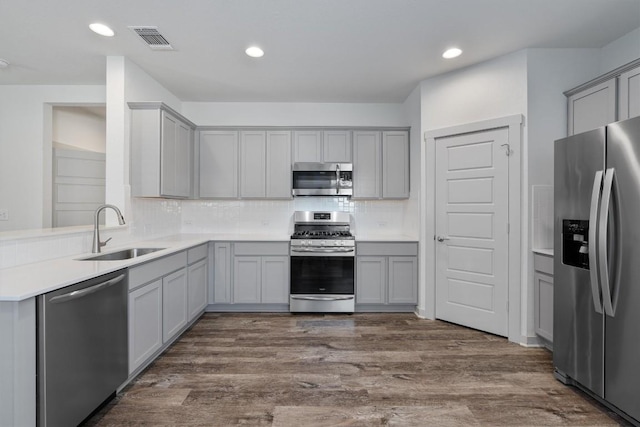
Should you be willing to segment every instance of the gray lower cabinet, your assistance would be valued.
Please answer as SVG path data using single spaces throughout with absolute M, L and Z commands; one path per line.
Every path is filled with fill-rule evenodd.
M 353 139 L 354 199 L 401 199 L 409 197 L 409 133 L 405 131 L 362 131 L 353 131 Z
M 386 243 L 370 243 L 357 243 L 356 272 L 356 311 L 413 311 L 417 302 L 418 268 L 417 253 L 417 243 L 392 242 Z
M 535 295 L 534 302 L 535 309 L 534 313 L 535 333 L 546 340 L 545 345 L 550 346 L 553 341 L 553 295 L 554 291 L 553 286 L 553 256 L 534 253 L 534 291 Z
M 166 342 L 175 336 L 187 323 L 187 268 L 183 268 L 167 276 L 162 279 L 163 291 L 163 342 Z
M 215 267 L 214 284 L 214 295 L 212 309 L 219 311 L 249 310 L 276 311 L 286 311 L 288 303 L 289 287 L 289 269 L 288 242 L 216 242 L 214 246 Z
M 207 302 L 208 276 L 207 259 L 203 259 L 188 266 L 188 320 L 191 321 L 206 308 Z
M 207 279 L 208 245 L 205 244 L 130 268 L 129 273 L 129 375 L 136 373 L 153 360 L 157 355 L 180 335 L 204 310 L 207 300 Z
M 162 312 L 162 280 L 159 279 L 135 290 L 129 293 L 129 374 L 133 373 L 139 367 L 150 358 L 161 348 L 163 343 Z

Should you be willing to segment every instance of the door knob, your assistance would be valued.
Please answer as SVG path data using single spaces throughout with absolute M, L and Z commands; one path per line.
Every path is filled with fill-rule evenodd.
M 437 236 L 436 239 L 439 242 L 444 242 L 445 240 L 449 240 L 449 238 L 444 236 Z

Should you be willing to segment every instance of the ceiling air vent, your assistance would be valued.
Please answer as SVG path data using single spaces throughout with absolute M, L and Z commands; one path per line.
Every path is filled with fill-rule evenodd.
M 151 49 L 156 50 L 173 50 L 173 48 L 167 39 L 158 31 L 157 27 L 153 26 L 131 26 L 130 29 L 131 29 L 142 38 L 142 39 Z

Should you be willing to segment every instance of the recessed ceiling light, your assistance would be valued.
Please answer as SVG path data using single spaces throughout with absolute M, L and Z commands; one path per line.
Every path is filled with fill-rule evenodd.
M 264 55 L 264 51 L 260 48 L 256 46 L 252 46 L 252 47 L 247 48 L 245 52 L 248 56 L 256 58 L 262 57 Z
M 448 59 L 454 58 L 459 56 L 462 52 L 462 50 L 458 48 L 451 48 L 447 50 L 442 54 L 442 56 L 443 58 Z
M 103 36 L 107 37 L 111 37 L 115 34 L 113 30 L 107 26 L 103 24 L 99 23 L 93 23 L 89 25 L 89 28 L 96 33 Z

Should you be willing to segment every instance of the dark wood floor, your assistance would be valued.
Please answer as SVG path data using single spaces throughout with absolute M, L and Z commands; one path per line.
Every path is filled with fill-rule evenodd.
M 167 425 L 227 426 L 232 425 L 270 426 L 450 426 L 471 425 L 502 426 L 597 426 L 618 425 L 622 421 L 573 388 L 564 386 L 553 378 L 550 352 L 543 349 L 524 348 L 498 337 L 438 321 L 421 320 L 411 314 L 304 315 L 277 314 L 207 314 L 87 424 L 96 426 Z

